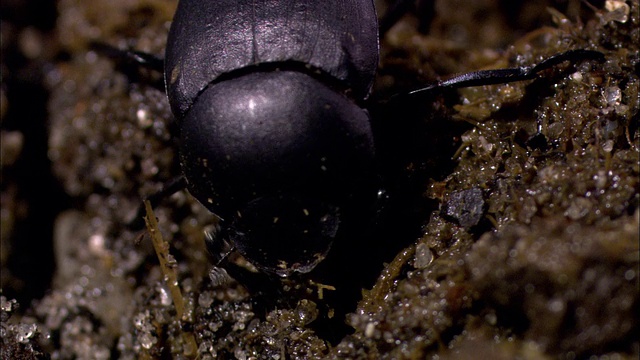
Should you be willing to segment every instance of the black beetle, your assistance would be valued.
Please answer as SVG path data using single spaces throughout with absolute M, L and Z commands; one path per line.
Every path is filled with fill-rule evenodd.
M 341 218 L 351 205 L 370 194 L 375 197 L 375 177 L 373 136 L 368 114 L 353 101 L 361 100 L 369 93 L 378 61 L 378 40 L 376 14 L 371 0 L 333 1 L 284 0 L 278 1 L 216 1 L 182 0 L 178 6 L 169 34 L 165 58 L 165 82 L 171 107 L 177 119 L 181 134 L 180 159 L 189 192 L 227 224 L 225 233 L 232 246 L 259 268 L 285 276 L 295 271 L 307 272 L 323 259 L 338 229 Z
M 165 85 L 170 104 L 180 130 L 180 159 L 184 180 L 177 183 L 171 190 L 185 186 L 193 196 L 222 220 L 222 234 L 243 256 L 260 269 L 283 277 L 312 270 L 327 254 L 342 222 L 352 214 L 375 204 L 378 191 L 374 137 L 368 113 L 362 106 L 371 89 L 378 61 L 378 29 L 373 0 L 331 1 L 284 0 L 259 1 L 235 0 L 214 1 L 181 0 L 170 29 L 164 63 Z M 562 61 L 581 58 L 600 58 L 602 53 L 586 50 L 573 50 L 552 57 L 533 67 L 479 71 L 461 75 L 404 95 L 410 97 L 445 88 L 509 82 L 534 78 L 539 71 Z M 153 67 L 153 57 L 128 51 L 127 56 Z

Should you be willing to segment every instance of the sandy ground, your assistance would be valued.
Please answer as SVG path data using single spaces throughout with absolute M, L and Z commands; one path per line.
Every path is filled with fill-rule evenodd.
M 144 198 L 181 172 L 176 151 L 176 128 L 158 74 L 91 50 L 90 44 L 97 41 L 162 56 L 175 2 L 162 0 L 60 1 L 57 6 L 15 1 L 2 5 L 2 123 L 1 312 L 2 358 L 106 359 L 111 358 L 290 359 L 307 358 L 406 359 L 440 358 L 613 359 L 636 358 L 640 355 L 639 286 L 639 167 L 640 131 L 638 127 L 640 18 L 638 1 L 580 2 L 523 2 L 520 7 L 493 1 L 436 1 L 433 19 L 414 9 L 382 38 L 380 66 L 368 108 L 378 133 L 381 180 L 387 195 L 373 221 L 350 228 L 338 238 L 325 262 L 307 276 L 282 280 L 251 272 L 236 282 L 209 276 L 213 265 L 204 245 L 204 232 L 215 228 L 217 219 L 185 192 L 175 193 L 155 209 L 160 233 L 168 243 L 184 302 L 180 319 L 148 236 L 126 225 Z M 392 105 L 384 99 L 464 71 L 531 65 L 568 49 L 592 49 L 604 53 L 604 61 L 578 59 L 558 65 L 531 81 L 446 91 Z M 227 264 L 251 271 L 251 266 L 237 254 L 230 254 Z

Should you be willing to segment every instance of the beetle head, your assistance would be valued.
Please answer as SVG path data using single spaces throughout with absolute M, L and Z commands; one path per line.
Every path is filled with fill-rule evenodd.
M 311 199 L 301 194 L 281 194 L 274 196 L 268 196 L 253 200 L 239 212 L 227 230 L 227 235 L 232 244 L 248 259 L 255 265 L 261 269 L 282 276 L 287 276 L 295 272 L 305 273 L 313 269 L 318 263 L 324 259 L 331 246 L 338 229 L 339 221 L 339 210 L 331 205 L 322 203 L 319 199 Z

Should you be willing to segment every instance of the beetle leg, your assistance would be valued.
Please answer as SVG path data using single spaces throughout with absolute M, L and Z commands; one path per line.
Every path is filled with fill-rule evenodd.
M 94 50 L 100 52 L 111 58 L 124 60 L 150 70 L 156 71 L 162 73 L 164 70 L 164 59 L 148 53 L 138 51 L 121 49 L 105 43 L 99 42 L 94 42 L 89 46 Z
M 156 207 L 163 199 L 173 194 L 186 188 L 186 179 L 181 175 L 166 182 L 161 190 L 148 196 L 143 199 L 149 201 L 152 207 Z M 137 210 L 135 217 L 128 222 L 127 226 L 132 229 L 137 230 L 142 228 L 144 224 L 145 207 L 142 201 Z
M 209 269 L 209 277 L 213 286 L 223 286 L 227 285 L 234 280 L 241 284 L 253 295 L 254 309 L 259 312 L 265 312 L 275 299 L 281 298 L 281 295 L 277 296 L 272 295 L 278 292 L 277 279 L 262 272 L 256 273 L 229 260 L 229 255 L 236 251 L 235 247 L 231 245 L 224 239 L 226 236 L 223 228 L 221 232 L 217 232 L 205 231 L 205 241 L 208 252 L 213 258 L 214 265 Z
M 205 231 L 205 240 L 207 249 L 212 256 L 215 264 L 215 265 L 219 267 L 224 265 L 222 264 L 227 260 L 228 256 L 236 250 L 236 248 L 223 239 L 224 237 L 221 232 L 222 231 L 219 227 L 216 231 Z
M 456 88 L 498 84 L 535 79 L 541 71 L 545 70 L 565 61 L 577 62 L 581 60 L 592 59 L 601 60 L 605 57 L 601 52 L 590 50 L 578 49 L 568 51 L 552 56 L 533 66 L 526 66 L 515 68 L 511 68 L 488 70 L 483 70 L 462 74 L 410 92 L 405 94 L 397 94 L 391 98 L 419 95 L 427 95 L 448 88 Z
M 120 67 L 119 71 L 126 75 L 131 82 L 144 82 L 163 92 L 165 91 L 164 77 L 154 77 L 152 73 L 163 74 L 164 64 L 164 60 L 152 54 L 131 50 L 125 50 L 117 48 L 108 44 L 98 42 L 94 42 L 90 46 L 92 50 L 99 52 L 112 59 L 116 62 L 116 66 Z M 151 72 L 140 77 L 140 69 L 145 69 Z

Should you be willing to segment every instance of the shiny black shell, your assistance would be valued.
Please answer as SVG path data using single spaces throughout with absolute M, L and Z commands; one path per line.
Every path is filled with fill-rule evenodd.
M 180 159 L 189 192 L 210 210 L 221 217 L 224 237 L 251 262 L 260 269 L 283 276 L 310 271 L 325 257 L 344 220 L 363 209 L 361 204 L 373 203 L 377 192 L 374 141 L 368 112 L 357 105 L 370 91 L 378 61 L 378 40 L 376 14 L 371 0 L 341 1 L 253 0 L 226 1 L 181 0 L 169 33 L 165 62 L 165 78 L 168 97 L 180 130 Z

